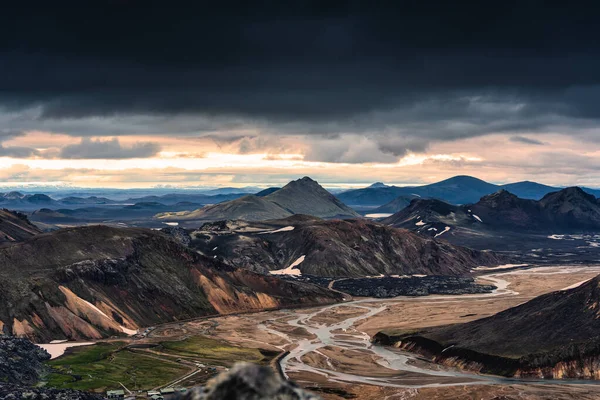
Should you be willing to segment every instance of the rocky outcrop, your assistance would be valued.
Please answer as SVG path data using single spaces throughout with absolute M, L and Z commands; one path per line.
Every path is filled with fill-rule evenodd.
M 29 385 L 36 383 L 39 379 L 44 369 L 43 362 L 51 358 L 46 351 L 30 342 L 29 340 L 12 336 L 0 335 L 0 381 L 6 383 Z
M 49 388 L 41 388 L 33 387 L 45 372 L 47 367 L 42 363 L 51 357 L 46 351 L 32 343 L 27 339 L 4 335 L 0 335 L 0 400 L 16 400 L 20 399 L 35 400 L 46 400 L 50 399 L 65 400 L 101 400 L 102 396 L 71 390 L 61 390 Z
M 4 384 L 0 383 L 0 400 L 101 400 L 105 398 L 100 395 L 81 391 L 60 389 L 46 388 L 30 387 L 12 384 Z
M 300 388 L 290 381 L 285 380 L 275 374 L 271 368 L 260 366 L 253 364 L 242 363 L 236 365 L 229 371 L 218 376 L 209 382 L 206 387 L 199 389 L 195 389 L 181 397 L 181 400 L 220 400 L 224 399 L 253 400 L 320 400 L 320 397 L 312 394 Z

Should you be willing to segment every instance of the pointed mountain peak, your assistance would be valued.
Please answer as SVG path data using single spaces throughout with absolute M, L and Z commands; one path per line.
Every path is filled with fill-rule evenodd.
M 317 181 L 314 180 L 307 176 L 304 177 L 296 180 L 291 181 L 286 185 L 282 188 L 284 189 L 289 188 L 320 188 L 324 190 Z

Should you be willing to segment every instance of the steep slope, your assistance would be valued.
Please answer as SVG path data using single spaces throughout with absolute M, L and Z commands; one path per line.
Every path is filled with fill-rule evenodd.
M 42 341 L 64 338 L 99 338 L 131 331 L 144 326 L 206 315 L 277 307 L 289 305 L 337 301 L 339 295 L 324 289 L 309 285 L 282 281 L 276 278 L 233 268 L 189 250 L 160 232 L 138 228 L 117 229 L 101 225 L 61 230 L 36 236 L 26 241 L 0 250 L 0 276 L 4 289 L 0 294 L 0 327 L 3 332 Z
M 408 231 L 396 229 L 362 219 L 346 220 L 324 220 L 297 215 L 287 219 L 258 224 L 227 222 L 207 224 L 192 234 L 193 239 L 190 246 L 209 256 L 217 257 L 233 265 L 263 273 L 274 271 L 293 274 L 295 269 L 304 274 L 332 277 L 360 277 L 378 275 L 409 275 L 413 274 L 460 275 L 466 274 L 473 268 L 482 265 L 496 265 L 504 263 L 495 254 L 488 252 L 479 252 L 419 236 Z
M 281 189 L 274 192 L 265 197 L 265 199 L 289 211 L 294 214 L 302 214 L 311 215 L 323 218 L 332 218 L 339 217 L 343 218 L 360 216 L 356 212 L 347 206 L 309 177 L 306 177 L 290 182 Z
M 597 367 L 600 361 L 600 277 L 596 277 L 576 288 L 550 293 L 490 317 L 467 323 L 426 329 L 420 332 L 394 336 L 388 336 L 382 333 L 376 336 L 376 340 L 386 344 L 396 344 L 405 349 L 409 349 L 433 356 L 436 361 L 465 367 L 486 373 L 493 373 L 511 376 L 532 376 L 550 378 L 573 378 L 600 379 L 600 371 Z
M 3 209 L 4 210 L 0 210 L 0 245 L 4 245 L 22 241 L 42 232 L 41 230 L 31 223 L 24 214 Z
M 304 178 L 291 182 L 282 188 L 265 195 L 261 192 L 261 196 L 250 195 L 234 200 L 202 208 L 191 212 L 163 213 L 156 215 L 157 219 L 175 221 L 215 221 L 225 219 L 237 219 L 255 221 L 283 218 L 295 214 L 308 214 L 325 218 L 339 218 L 358 217 L 357 213 L 342 203 L 338 199 L 323 188 L 315 181 L 305 176 Z

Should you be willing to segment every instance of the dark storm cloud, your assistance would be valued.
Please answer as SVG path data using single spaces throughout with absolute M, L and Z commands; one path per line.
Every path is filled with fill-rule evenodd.
M 37 150 L 32 148 L 17 146 L 11 146 L 5 147 L 0 144 L 0 157 L 8 157 L 23 158 L 27 158 L 40 155 L 40 152 Z
M 95 140 L 83 137 L 80 143 L 66 146 L 61 149 L 59 157 L 69 159 L 116 159 L 145 158 L 155 156 L 160 150 L 160 146 L 155 143 L 136 143 L 131 146 L 122 146 L 118 139 L 104 140 Z
M 554 126 L 566 127 L 566 132 L 595 124 L 600 115 L 600 44 L 596 5 L 564 7 L 563 2 L 521 1 L 490 2 L 406 1 L 369 3 L 308 1 L 254 4 L 227 2 L 206 6 L 204 2 L 170 4 L 163 1 L 107 0 L 99 2 L 42 2 L 34 8 L 30 3 L 7 6 L 0 17 L 0 105 L 13 114 L 37 109 L 35 120 L 25 119 L 19 126 L 36 124 L 78 135 L 113 135 L 153 131 L 157 134 L 222 130 L 227 121 L 255 126 L 268 133 L 291 133 L 323 136 L 350 133 L 376 134 L 375 142 L 385 154 L 403 155 L 407 150 L 422 150 L 432 140 L 450 140 L 495 132 L 538 131 Z M 165 120 L 149 124 L 139 123 L 146 115 Z M 176 118 L 180 127 L 168 125 Z M 102 122 L 88 120 L 102 116 Z
M 514 136 L 510 137 L 511 142 L 522 143 L 532 145 L 544 145 L 547 143 L 537 140 L 522 136 Z

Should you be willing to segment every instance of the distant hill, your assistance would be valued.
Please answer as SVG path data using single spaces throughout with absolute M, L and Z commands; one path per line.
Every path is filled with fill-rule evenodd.
M 462 324 L 429 328 L 420 331 L 390 336 L 380 333 L 374 337 L 378 341 L 387 344 L 402 343 L 400 347 L 425 354 L 446 365 L 454 365 L 484 373 L 490 373 L 509 376 L 528 377 L 587 379 L 598 379 L 598 370 L 587 366 L 597 365 L 600 360 L 600 320 L 599 316 L 600 292 L 600 277 L 596 277 L 578 287 L 568 290 L 563 290 L 543 295 L 516 307 L 508 309 L 493 316 Z
M 481 197 L 504 189 L 521 198 L 538 200 L 549 193 L 557 191 L 563 188 L 550 186 L 528 181 L 514 183 L 503 185 L 495 185 L 470 176 L 456 176 L 445 180 L 428 185 L 407 187 L 388 186 L 380 183 L 376 183 L 366 188 L 350 190 L 338 194 L 338 199 L 351 206 L 382 206 L 398 197 L 411 197 L 419 196 L 423 198 L 434 198 L 454 204 L 471 204 L 477 202 Z M 600 196 L 600 190 L 585 188 L 581 188 L 586 192 L 595 196 Z
M 560 187 L 556 187 L 545 185 L 539 183 L 528 181 L 518 182 L 509 184 L 501 185 L 500 188 L 504 189 L 511 193 L 512 193 L 521 198 L 526 199 L 531 199 L 538 200 L 547 194 L 553 192 L 557 191 L 561 189 Z
M 339 294 L 308 284 L 288 282 L 228 266 L 210 257 L 204 257 L 174 241 L 168 236 L 155 230 L 136 228 L 114 228 L 98 225 L 65 229 L 37 235 L 26 241 L 0 249 L 0 279 L 3 283 L 3 291 L 0 297 L 0 324 L 3 332 L 45 342 L 55 339 L 97 339 L 130 332 L 140 327 L 201 316 L 302 304 L 314 304 L 340 301 Z
M 498 265 L 507 261 L 490 252 L 480 252 L 423 237 L 405 230 L 394 229 L 365 219 L 333 220 L 324 220 L 309 216 L 295 215 L 282 220 L 259 222 L 223 221 L 206 224 L 196 231 L 190 246 L 208 256 L 216 257 L 234 266 L 264 273 L 276 270 L 283 270 L 297 263 L 297 269 L 304 274 L 332 277 L 358 277 L 383 275 L 408 275 L 415 274 L 438 275 L 464 275 L 469 273 L 471 268 L 483 265 Z
M 282 188 L 263 196 L 248 195 L 242 198 L 227 202 L 202 208 L 191 212 L 169 213 L 158 214 L 156 218 L 164 220 L 183 221 L 214 221 L 224 219 L 263 220 L 283 218 L 295 214 L 306 214 L 326 218 L 346 218 L 359 216 L 355 211 L 345 205 L 316 182 L 308 177 L 305 177 L 289 183 Z
M 400 196 L 431 198 L 437 198 L 455 204 L 464 204 L 476 201 L 483 196 L 498 190 L 498 186 L 494 185 L 473 177 L 467 176 L 457 176 L 437 183 L 427 185 L 411 187 L 381 186 L 371 186 L 367 188 L 347 191 L 339 194 L 338 198 L 346 204 L 354 206 L 360 205 L 365 206 L 380 206 L 390 202 Z
M 408 206 L 413 199 L 417 199 L 420 197 L 412 195 L 407 196 L 400 196 L 389 202 L 385 204 L 370 211 L 370 213 L 395 213 L 402 210 Z
M 522 199 L 503 189 L 495 193 L 482 197 L 476 204 L 458 206 L 432 199 L 423 199 L 413 200 L 406 208 L 383 220 L 382 223 L 419 232 L 431 236 L 439 236 L 443 230 L 450 233 L 445 236 L 472 231 L 485 231 L 546 232 L 550 233 L 600 231 L 600 201 L 593 196 L 576 187 L 571 187 L 547 194 L 540 200 Z
M 147 202 L 141 202 L 129 205 L 114 205 L 106 206 L 96 205 L 84 207 L 64 208 L 42 208 L 31 213 L 30 217 L 35 223 L 54 224 L 83 224 L 91 222 L 101 222 L 105 223 L 113 221 L 120 222 L 124 221 L 147 220 L 151 220 L 156 213 L 165 212 L 177 212 L 194 210 L 203 205 L 201 204 L 189 202 L 183 202 L 172 205 L 167 205 L 157 202 Z

